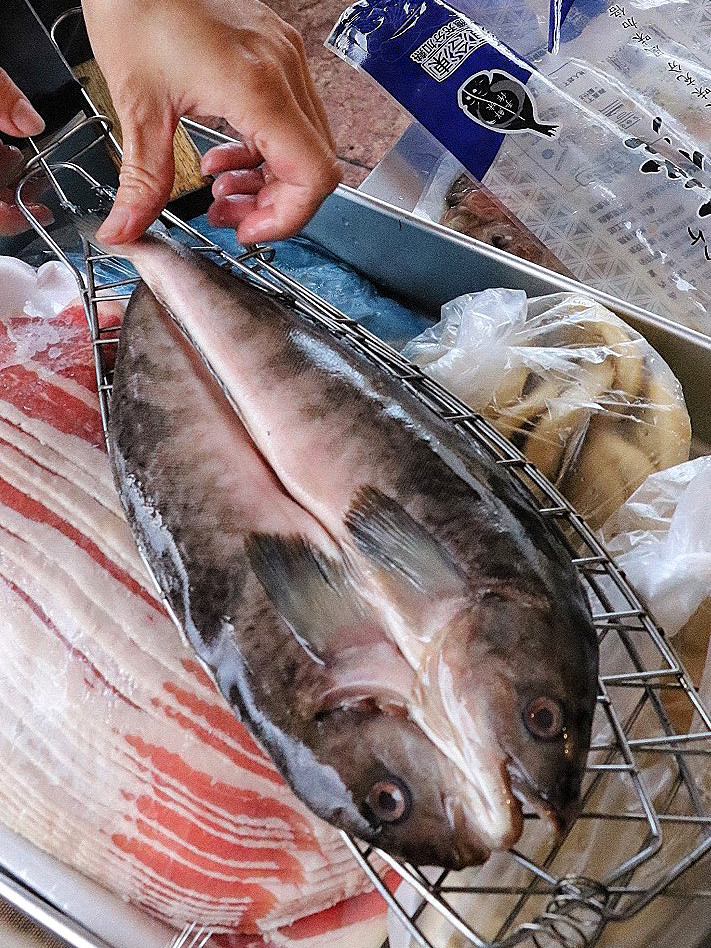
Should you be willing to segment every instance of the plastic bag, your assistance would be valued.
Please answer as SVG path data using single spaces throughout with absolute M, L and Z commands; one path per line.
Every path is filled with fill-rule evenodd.
M 711 664 L 708 659 L 709 641 L 711 634 L 711 533 L 708 528 L 707 514 L 711 503 L 711 457 L 702 457 L 650 476 L 603 526 L 601 536 L 608 550 L 633 584 L 649 609 L 673 639 L 674 646 L 695 685 L 701 688 L 703 700 L 711 707 Z M 689 705 L 672 692 L 665 702 L 676 728 L 688 730 L 691 724 Z
M 398 348 L 408 340 L 431 324 L 431 318 L 385 296 L 369 281 L 352 268 L 306 237 L 296 237 L 276 244 L 279 268 L 284 273 L 292 277 L 385 341 Z M 192 223 L 199 231 L 206 225 L 210 238 L 215 239 L 205 217 Z
M 421 197 L 413 211 L 418 216 L 438 222 L 452 229 L 497 248 L 561 274 L 570 275 L 570 271 L 529 229 L 510 212 L 482 185 L 474 181 L 459 162 L 445 151 L 425 184 Z
M 56 315 L 78 296 L 78 286 L 71 271 L 60 261 L 48 261 L 37 269 L 14 257 L 0 256 L 0 314 L 15 314 L 24 313 L 28 316 L 41 319 Z
M 623 570 L 667 633 L 673 635 L 683 628 L 706 600 L 711 598 L 711 533 L 706 516 L 711 505 L 711 457 L 701 457 L 651 476 L 638 488 L 621 509 L 604 524 L 601 534 L 608 550 Z
M 601 525 L 649 474 L 688 459 L 691 428 L 680 386 L 669 368 L 644 338 L 605 308 L 581 294 L 559 294 L 527 301 L 524 291 L 497 289 L 463 296 L 443 306 L 441 321 L 414 339 L 402 350 L 405 355 L 491 421 L 521 449 L 595 527 Z
M 711 183 L 707 156 L 710 143 L 711 71 L 708 10 L 702 3 L 659 0 L 604 4 L 583 0 L 566 5 L 559 56 L 548 53 L 549 8 L 540 0 L 453 1 L 359 0 L 345 11 L 326 42 L 336 53 L 375 79 L 443 144 L 488 190 L 578 278 L 604 292 L 711 334 L 711 228 L 705 225 L 711 212 Z

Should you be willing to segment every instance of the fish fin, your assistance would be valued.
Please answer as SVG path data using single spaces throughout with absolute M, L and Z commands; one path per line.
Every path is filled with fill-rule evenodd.
M 465 577 L 438 542 L 396 501 L 371 486 L 365 486 L 357 492 L 345 519 L 345 523 L 360 551 L 379 567 L 395 571 L 420 592 L 439 597 L 463 594 Z
M 253 533 L 246 539 L 245 548 L 251 567 L 272 603 L 284 619 L 299 642 L 314 657 L 323 662 L 335 649 L 355 644 L 365 644 L 371 639 L 381 637 L 382 633 L 362 612 L 342 564 L 323 555 L 300 536 L 287 537 L 267 534 Z

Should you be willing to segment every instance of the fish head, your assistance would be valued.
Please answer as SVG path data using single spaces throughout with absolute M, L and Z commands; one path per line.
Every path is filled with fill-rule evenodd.
M 493 762 L 500 760 L 510 793 L 548 819 L 559 833 L 568 829 L 577 815 L 597 696 L 598 650 L 595 632 L 586 603 L 580 598 L 567 608 L 553 609 L 535 597 L 487 592 L 457 618 L 438 657 L 439 676 L 438 685 L 454 737 L 460 743 L 464 769 L 477 781 L 475 769 L 482 757 L 490 759 L 489 773 L 497 772 Z M 491 800 L 506 801 L 506 795 L 499 785 L 497 796 L 488 795 Z M 499 804 L 499 824 L 505 829 L 504 814 Z
M 417 865 L 433 865 L 453 869 L 484 863 L 491 853 L 468 809 L 463 775 L 404 710 L 355 707 L 333 709 L 314 722 L 314 733 L 309 741 L 312 751 L 322 765 L 329 764 L 348 793 L 332 795 L 340 801 L 338 811 L 320 814 L 333 824 L 401 859 Z

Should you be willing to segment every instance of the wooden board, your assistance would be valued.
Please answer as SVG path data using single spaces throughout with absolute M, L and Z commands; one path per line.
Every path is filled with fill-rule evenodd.
M 174 137 L 175 181 L 170 197 L 171 201 L 201 189 L 209 183 L 209 179 L 202 175 L 200 169 L 200 154 L 185 129 L 179 125 Z M 97 110 L 110 118 L 113 124 L 113 131 L 119 143 L 123 145 L 122 131 L 106 82 L 96 62 L 92 59 L 74 67 L 74 74 L 85 89 Z M 117 168 L 121 164 L 116 157 Z

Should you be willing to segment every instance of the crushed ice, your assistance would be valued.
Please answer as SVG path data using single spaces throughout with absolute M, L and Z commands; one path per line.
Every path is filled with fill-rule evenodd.
M 57 317 L 78 295 L 78 287 L 71 270 L 64 264 L 58 261 L 50 261 L 43 264 L 37 269 L 14 257 L 0 256 L 0 318 L 5 326 L 8 340 L 12 345 L 0 349 L 0 369 L 13 365 L 25 364 L 38 354 L 50 350 L 67 336 L 67 326 L 60 328 Z

